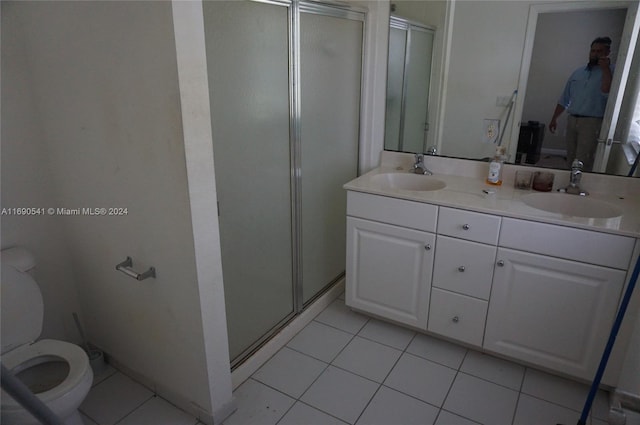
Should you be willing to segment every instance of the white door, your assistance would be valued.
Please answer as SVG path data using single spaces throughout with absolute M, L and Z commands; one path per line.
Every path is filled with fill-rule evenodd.
M 624 271 L 507 249 L 499 248 L 487 320 L 484 344 L 485 349 L 585 379 L 592 378 L 598 364 L 614 320 L 625 277 Z
M 415 327 L 426 329 L 427 323 L 435 239 L 435 234 L 349 217 L 347 223 L 346 304 L 351 307 Z
M 630 4 L 628 9 L 621 41 L 620 49 L 616 63 L 616 70 L 613 75 L 612 85 L 598 141 L 598 146 L 595 157 L 593 171 L 600 172 L 606 172 L 612 145 L 617 126 L 627 81 L 631 72 L 640 72 L 638 69 L 631 69 L 633 54 L 637 43 L 640 26 L 640 17 L 638 14 L 638 3 L 634 2 Z

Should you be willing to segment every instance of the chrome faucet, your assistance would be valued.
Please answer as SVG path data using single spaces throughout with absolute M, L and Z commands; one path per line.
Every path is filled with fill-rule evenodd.
M 583 171 L 583 162 L 578 159 L 574 159 L 571 166 L 570 180 L 569 184 L 563 191 L 570 194 L 574 194 L 587 197 L 588 193 L 580 188 L 580 183 Z
M 410 172 L 412 172 L 418 174 L 429 175 L 433 175 L 433 173 L 428 169 L 424 163 L 424 158 L 423 154 L 415 154 L 415 162 L 410 170 Z

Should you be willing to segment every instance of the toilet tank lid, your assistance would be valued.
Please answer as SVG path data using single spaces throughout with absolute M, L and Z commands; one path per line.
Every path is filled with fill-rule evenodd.
M 3 263 L 8 264 L 12 266 L 18 270 L 22 272 L 27 272 L 35 267 L 35 259 L 33 256 L 26 248 L 17 246 L 17 247 L 8 248 L 1 251 L 1 255 L 0 259 Z

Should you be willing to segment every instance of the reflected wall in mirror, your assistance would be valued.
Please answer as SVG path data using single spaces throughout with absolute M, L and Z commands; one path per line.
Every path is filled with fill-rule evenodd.
M 571 71 L 587 61 L 591 40 L 599 36 L 607 35 L 613 39 L 611 59 L 615 66 L 613 90 L 618 90 L 618 109 L 610 111 L 612 125 L 609 134 L 605 130 L 603 139 L 619 140 L 633 142 L 628 129 L 634 122 L 632 108 L 637 102 L 637 77 L 640 61 L 636 58 L 631 65 L 631 58 L 637 43 L 638 22 L 638 3 L 631 1 L 590 1 L 544 3 L 540 1 L 392 1 L 396 15 L 428 24 L 436 29 L 434 48 L 430 111 L 436 117 L 430 121 L 429 134 L 441 155 L 484 160 L 495 153 L 495 144 L 483 142 L 483 123 L 485 119 L 499 119 L 503 143 L 508 149 L 510 162 L 515 162 L 521 122 L 525 124 L 532 120 L 547 124 L 570 71 L 553 67 L 562 65 Z M 569 15 L 590 12 L 602 12 L 611 16 L 602 15 L 583 25 L 585 31 L 571 30 L 555 37 L 558 42 L 574 42 L 575 46 L 557 54 L 549 55 L 549 60 L 532 57 L 537 25 L 543 30 L 549 19 L 559 20 L 565 12 Z M 540 157 L 535 165 L 554 168 L 564 168 L 564 143 L 562 130 L 558 130 L 553 138 L 545 128 Z M 606 172 L 626 175 L 637 152 L 632 143 L 614 144 L 606 147 L 611 154 Z M 536 93 L 543 92 L 549 99 L 538 105 L 535 115 L 524 114 L 526 102 L 533 96 L 527 93 L 528 81 L 547 82 L 548 86 L 535 89 Z M 517 88 L 518 92 L 508 122 L 509 100 Z M 540 76 L 548 68 L 554 68 L 554 75 Z

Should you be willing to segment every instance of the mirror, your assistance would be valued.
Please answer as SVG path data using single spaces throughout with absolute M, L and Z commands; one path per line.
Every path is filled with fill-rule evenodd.
M 611 57 L 616 66 L 614 74 L 621 73 L 613 88 L 627 94 L 636 84 L 626 84 L 635 73 L 629 71 L 631 60 L 623 61 L 628 47 L 632 53 L 635 43 L 625 39 L 624 27 L 633 21 L 638 7 L 631 2 L 585 1 L 541 7 L 540 1 L 493 1 L 455 2 L 426 0 L 422 1 L 392 1 L 392 14 L 436 29 L 433 53 L 432 73 L 427 120 L 429 125 L 428 142 L 419 141 L 423 154 L 434 144 L 439 155 L 482 160 L 492 157 L 496 146 L 484 137 L 486 120 L 499 120 L 501 144 L 508 147 L 509 161 L 548 168 L 566 168 L 563 125 L 566 121 L 566 113 L 560 118 L 558 129 L 554 135 L 546 128 L 569 74 L 587 61 L 591 41 L 598 36 L 607 35 L 613 39 Z M 627 147 L 615 143 L 607 147 L 608 165 L 606 173 L 626 175 L 634 158 Z M 630 96 L 618 96 L 623 110 L 612 115 L 619 120 L 613 140 L 628 140 L 629 127 L 639 125 L 623 112 Z M 394 145 L 385 141 L 385 150 L 418 151 L 406 148 L 412 144 Z M 529 129 L 528 149 L 518 148 L 521 130 L 526 134 Z M 390 41 L 390 59 L 393 53 Z M 638 68 L 638 58 L 633 65 Z
M 435 30 L 426 26 L 400 17 L 390 16 L 386 103 L 385 130 L 384 147 L 392 150 L 409 151 L 416 152 L 427 151 L 429 133 L 428 128 L 428 108 L 433 42 Z

